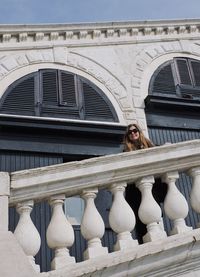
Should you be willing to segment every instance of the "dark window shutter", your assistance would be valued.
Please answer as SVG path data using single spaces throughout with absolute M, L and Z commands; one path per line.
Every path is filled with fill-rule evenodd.
M 188 66 L 187 61 L 186 59 L 175 59 L 177 65 L 178 71 L 179 83 L 185 85 L 192 85 L 191 79 Z
M 45 71 L 41 71 L 42 75 L 42 82 L 41 80 L 42 88 L 43 104 L 50 105 L 58 105 L 58 87 L 57 78 L 57 74 L 56 70 L 43 70 Z
M 42 88 L 43 100 L 41 112 L 41 116 L 46 117 L 66 118 L 75 119 L 79 119 L 79 112 L 77 107 L 74 107 L 76 103 L 75 88 L 74 79 L 74 75 L 63 72 L 56 70 L 41 70 L 42 82 Z
M 83 90 L 85 106 L 85 119 L 88 120 L 93 120 L 108 121 L 113 122 L 111 121 L 116 121 L 116 116 L 114 113 L 114 111 L 109 104 L 108 98 L 107 100 L 105 96 L 106 95 L 100 95 L 100 92 L 89 84 L 83 81 Z
M 188 58 L 180 57 L 176 58 L 176 56 L 173 60 L 166 62 L 159 67 L 154 73 L 151 79 L 149 89 L 149 96 L 145 100 L 146 107 L 153 105 L 155 106 L 162 102 L 169 106 L 169 102 L 166 101 L 174 101 L 174 98 L 183 98 L 196 101 L 199 101 L 200 95 L 200 61 Z
M 174 79 L 173 77 L 171 63 L 167 64 L 169 65 L 162 66 L 162 68 L 157 70 L 157 72 L 155 72 L 155 77 L 152 81 L 153 85 L 151 85 L 152 89 L 151 88 L 151 93 L 166 94 L 176 94 L 176 91 Z
M 198 61 L 196 61 L 192 60 L 191 63 L 192 70 L 194 78 L 195 84 L 195 86 L 200 86 L 200 62 Z
M 94 85 L 85 79 L 75 74 L 54 69 L 43 69 L 28 75 L 14 82 L 4 94 L 0 102 L 0 111 L 3 113 L 7 113 L 36 116 L 58 118 L 103 121 L 118 121 L 117 115 L 109 99 Z
M 11 86 L 4 95 L 1 100 L 1 105 L 0 109 L 1 113 L 12 114 L 31 115 L 29 116 L 35 115 L 35 97 L 34 95 L 35 79 L 32 73 L 32 76 L 27 77 L 27 76 L 20 79 Z
M 61 99 L 60 104 L 67 106 L 75 107 L 76 105 L 76 95 L 75 88 L 74 75 L 69 73 L 61 72 L 61 95 Z

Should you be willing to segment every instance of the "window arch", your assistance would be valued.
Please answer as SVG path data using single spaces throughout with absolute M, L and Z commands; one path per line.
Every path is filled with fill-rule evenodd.
M 6 91 L 2 97 L 0 103 L 0 113 L 32 116 L 49 117 L 95 121 L 119 122 L 115 109 L 110 101 L 100 89 L 88 80 L 80 76 L 67 71 L 52 69 L 43 69 L 27 75 L 14 82 Z
M 165 96 L 184 98 L 193 99 L 195 100 L 200 98 L 200 61 L 194 59 L 182 57 L 177 57 L 172 60 L 166 62 L 159 67 L 154 73 L 152 77 L 150 82 L 149 93 L 150 95 Z

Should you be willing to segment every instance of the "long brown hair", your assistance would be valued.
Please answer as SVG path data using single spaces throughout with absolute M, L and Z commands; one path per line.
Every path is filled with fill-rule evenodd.
M 133 123 L 128 125 L 125 133 L 123 142 L 124 146 L 124 150 L 122 151 L 126 152 L 141 149 L 147 148 L 154 147 L 154 145 L 149 139 L 145 137 L 141 129 L 137 124 Z M 133 126 L 138 130 L 139 134 L 139 139 L 136 141 L 135 142 L 130 140 L 129 135 L 129 129 Z

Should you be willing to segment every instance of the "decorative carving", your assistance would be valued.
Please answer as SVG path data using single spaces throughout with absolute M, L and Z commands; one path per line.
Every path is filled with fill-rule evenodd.
M 144 28 L 144 35 L 151 35 L 152 29 L 153 28 L 146 27 L 148 28 Z
M 167 34 L 169 34 L 170 35 L 175 33 L 175 27 L 174 26 L 171 26 L 167 27 Z
M 7 71 L 4 67 L 0 66 L 0 79 L 1 79 L 6 75 L 7 75 L 9 71 Z
M 59 33 L 57 32 L 51 32 L 50 35 L 50 40 L 57 40 L 59 36 Z
M 99 30 L 93 30 L 93 34 L 92 32 L 93 36 L 93 38 L 97 38 L 101 36 L 101 31 Z
M 177 37 L 189 34 L 190 33 L 194 33 L 199 31 L 200 25 L 195 21 L 191 22 L 191 24 L 180 20 L 180 22 L 176 22 L 176 26 L 172 26 L 173 22 L 166 26 L 166 24 L 161 21 L 156 24 L 150 21 L 139 26 L 138 24 L 132 23 L 128 24 L 125 28 L 124 25 L 113 25 L 113 26 L 102 24 L 104 25 L 99 24 L 97 28 L 96 24 L 88 26 L 86 24 L 84 29 L 78 30 L 78 26 L 75 32 L 74 29 L 68 29 L 72 26 L 67 26 L 67 31 L 63 33 L 63 29 L 58 27 L 57 31 L 49 31 L 49 27 L 47 29 L 44 25 L 44 29 L 38 28 L 36 27 L 29 31 L 22 27 L 20 31 L 15 31 L 11 34 L 1 33 L 2 39 L 0 43 L 15 41 L 16 43 L 20 43 L 25 41 L 32 42 L 45 41 L 47 45 L 51 41 L 60 39 L 60 41 L 68 39 L 73 39 L 75 35 L 75 37 L 81 39 L 88 38 L 92 44 L 92 40 L 97 38 L 101 38 L 102 42 L 109 38 L 109 39 L 113 38 L 117 42 L 122 40 L 121 37 L 126 37 L 126 41 L 133 36 L 140 36 L 140 39 L 143 39 L 142 36 L 151 36 L 150 40 L 155 36 L 156 40 L 158 35 L 165 35 L 167 39 L 167 35 L 176 35 Z
M 109 37 L 113 37 L 114 35 L 114 30 L 112 29 L 108 29 L 106 32 L 106 36 Z
M 187 32 L 186 26 L 180 26 L 179 29 L 178 29 L 180 34 L 188 33 Z
M 119 33 L 119 36 L 126 36 L 127 34 L 127 29 L 120 29 L 118 33 Z
M 19 36 L 19 41 L 23 42 L 26 41 L 27 41 L 28 35 L 27 33 L 20 33 Z
M 65 34 L 65 38 L 68 39 L 72 39 L 74 34 L 73 31 L 66 31 Z
M 80 31 L 79 34 L 79 38 L 81 39 L 85 39 L 87 37 L 88 33 L 87 31 Z
M 139 29 L 137 28 L 132 28 L 131 31 L 131 35 L 133 36 L 137 36 L 139 33 Z
M 3 37 L 2 41 L 5 42 L 9 42 L 11 39 L 11 34 L 3 34 L 3 36 L 1 37 Z
M 36 41 L 39 41 L 44 39 L 44 33 L 42 32 L 38 32 L 40 33 L 36 33 L 35 38 Z
M 162 35 L 164 32 L 164 28 L 162 27 L 157 27 L 155 31 L 155 34 L 158 35 Z
M 196 25 L 192 25 L 190 26 L 189 27 L 189 31 L 192 33 L 198 32 L 198 29 Z

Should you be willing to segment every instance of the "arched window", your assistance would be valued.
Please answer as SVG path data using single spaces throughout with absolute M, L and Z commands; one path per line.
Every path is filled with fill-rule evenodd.
M 195 100 L 200 98 L 200 61 L 194 59 L 178 57 L 161 65 L 154 73 L 152 77 L 150 82 L 149 93 L 151 95 L 158 96 L 175 97 L 191 99 Z
M 4 94 L 0 102 L 0 113 L 31 116 L 48 117 L 85 120 L 98 121 L 115 122 L 119 121 L 116 113 L 112 104 L 102 91 L 92 83 L 81 76 L 60 70 L 48 69 L 43 69 L 25 76 L 13 83 Z

